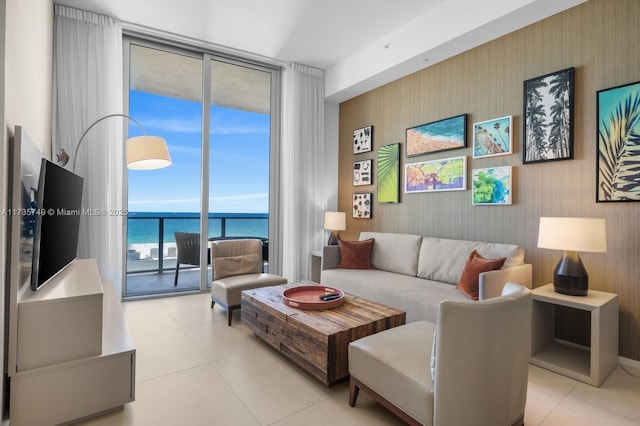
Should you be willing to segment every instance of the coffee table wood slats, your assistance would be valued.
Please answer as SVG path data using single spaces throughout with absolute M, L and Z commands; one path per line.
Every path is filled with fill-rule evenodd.
M 292 284 L 248 290 L 242 292 L 242 322 L 260 338 L 328 386 L 343 378 L 348 376 L 348 344 L 352 341 L 389 328 L 404 324 L 406 320 L 406 314 L 402 311 L 362 298 L 346 294 L 344 305 L 329 310 L 309 311 L 295 309 L 282 303 L 282 290 L 299 284 Z

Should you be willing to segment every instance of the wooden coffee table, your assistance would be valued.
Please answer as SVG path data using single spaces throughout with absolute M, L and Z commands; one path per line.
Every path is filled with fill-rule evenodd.
M 283 285 L 242 291 L 241 304 L 242 322 L 260 338 L 328 386 L 348 376 L 348 344 L 352 341 L 406 323 L 406 313 L 402 311 L 359 297 L 346 294 L 345 301 L 341 306 L 328 310 L 308 311 L 286 306 L 282 301 L 282 290 L 302 284 L 291 283 Z

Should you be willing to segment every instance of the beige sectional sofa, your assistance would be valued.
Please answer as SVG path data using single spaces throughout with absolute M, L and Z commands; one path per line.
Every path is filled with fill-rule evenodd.
M 323 251 L 321 279 L 322 284 L 339 288 L 348 293 L 360 296 L 403 310 L 407 312 L 407 322 L 422 320 L 437 322 L 438 308 L 442 300 L 469 300 L 468 296 L 455 289 L 469 255 L 474 249 L 485 258 L 496 258 L 507 257 L 503 267 L 498 270 L 480 273 L 479 278 L 479 300 L 500 296 L 503 286 L 508 282 L 514 282 L 531 289 L 532 281 L 532 266 L 524 262 L 524 249 L 516 245 L 426 237 L 408 234 L 370 232 L 362 232 L 359 240 L 374 239 L 371 257 L 372 264 L 376 269 L 347 269 L 337 268 L 340 261 L 340 246 L 324 246 Z

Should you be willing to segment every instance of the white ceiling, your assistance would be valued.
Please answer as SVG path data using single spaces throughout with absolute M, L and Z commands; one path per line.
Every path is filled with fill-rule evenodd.
M 327 98 L 338 102 L 425 67 L 512 31 L 574 6 L 587 0 L 179 0 L 54 0 L 58 3 L 107 15 L 127 23 L 162 31 L 248 53 L 279 63 L 295 62 L 326 70 Z

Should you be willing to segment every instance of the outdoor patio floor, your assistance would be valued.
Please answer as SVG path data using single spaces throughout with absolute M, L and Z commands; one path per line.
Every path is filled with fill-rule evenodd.
M 175 271 L 168 271 L 161 273 L 155 272 L 128 274 L 126 285 L 126 297 L 148 295 L 154 295 L 164 293 L 168 293 L 192 291 L 199 291 L 199 284 L 200 272 L 199 268 L 181 269 L 179 273 L 177 286 L 174 286 Z M 210 276 L 210 269 L 207 275 Z

